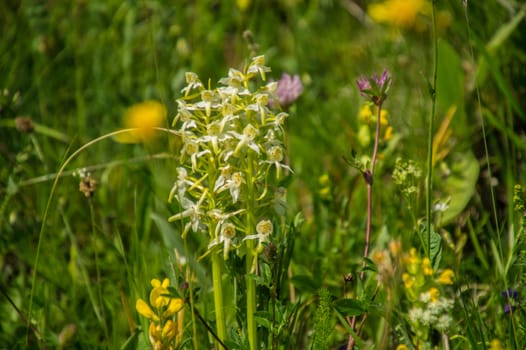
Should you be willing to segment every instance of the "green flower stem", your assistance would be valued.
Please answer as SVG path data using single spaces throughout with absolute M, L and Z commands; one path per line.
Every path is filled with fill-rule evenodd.
M 433 37 L 434 57 L 433 80 L 430 88 L 432 103 L 431 113 L 429 119 L 428 142 L 427 170 L 426 189 L 426 239 L 425 237 L 426 243 L 424 246 L 424 250 L 427 257 L 431 258 L 430 253 L 431 231 L 431 208 L 433 164 L 433 154 L 432 150 L 433 140 L 434 122 L 436 110 L 436 88 L 438 72 L 438 48 L 435 11 L 435 0 L 432 3 L 432 15 L 433 29 L 432 33 Z
M 190 272 L 188 268 L 185 274 L 185 278 L 189 283 L 189 295 L 190 305 L 192 324 L 192 338 L 194 349 L 198 349 L 197 326 L 195 317 L 196 313 L 194 300 L 193 277 L 194 272 Z M 183 240 L 185 256 L 189 256 L 189 253 L 187 240 Z
M 377 156 L 380 136 L 381 114 L 382 106 L 383 102 L 381 100 L 377 106 L 377 116 L 374 145 L 372 157 L 370 167 L 364 175 L 367 187 L 367 214 L 366 231 L 365 240 L 364 255 L 363 253 L 364 260 L 362 263 L 362 268 L 365 268 L 366 263 L 365 260 L 368 257 L 370 244 L 371 227 L 372 215 L 372 196 L 373 178 Z M 360 279 L 363 280 L 364 276 L 365 270 L 362 270 L 360 274 Z
M 222 279 L 222 273 L 221 262 L 222 256 L 218 254 L 211 254 L 212 264 L 212 275 L 214 294 L 214 302 L 216 321 L 216 325 L 217 335 L 220 340 L 224 341 L 226 336 L 226 332 L 224 312 L 223 298 Z
M 249 239 L 247 242 L 246 269 L 247 307 L 247 331 L 251 350 L 257 350 L 257 328 L 255 320 L 254 315 L 256 311 L 256 284 L 254 279 L 250 275 L 255 262 L 257 258 L 257 254 L 255 252 L 255 242 Z
M 214 305 L 216 317 L 216 324 L 217 336 L 222 343 L 226 338 L 226 331 L 224 309 L 224 304 L 222 282 L 222 273 L 223 255 L 212 251 L 211 255 L 213 288 L 214 292 Z M 208 169 L 207 174 L 212 179 L 216 177 L 216 168 L 213 161 L 208 162 Z M 211 204 L 211 208 L 215 208 L 215 203 L 213 185 L 216 181 L 209 181 L 209 189 Z M 209 232 L 210 238 L 218 242 L 220 237 L 217 236 L 215 226 L 209 226 Z M 214 224 L 219 226 L 219 223 Z
M 250 239 L 246 241 L 247 254 L 246 252 L 246 273 L 245 277 L 246 281 L 247 311 L 247 330 L 250 347 L 251 350 L 258 350 L 257 327 L 254 316 L 256 309 L 256 281 L 249 275 L 255 273 L 254 268 L 257 262 L 257 257 L 255 241 Z M 247 225 L 246 232 L 247 236 L 253 235 L 255 230 L 255 220 L 254 216 L 255 208 L 254 182 L 253 175 L 253 156 L 249 152 L 246 176 L 247 186 L 247 200 L 246 221 Z
M 372 199 L 373 193 L 372 189 L 373 183 L 373 177 L 377 158 L 380 135 L 381 113 L 383 102 L 381 99 L 377 106 L 377 117 L 373 152 L 369 169 L 365 169 L 364 176 L 367 188 L 367 215 L 365 239 L 365 244 L 363 256 L 362 269 L 360 273 L 360 280 L 364 281 L 365 273 L 366 259 L 369 253 L 371 229 L 372 213 Z M 353 350 L 356 340 L 351 333 L 348 341 L 347 350 Z M 354 330 L 357 321 L 357 317 L 353 316 L 350 323 L 350 327 Z M 356 332 L 357 337 L 359 334 L 361 329 L 361 325 Z M 367 317 L 366 313 L 362 318 L 363 323 Z

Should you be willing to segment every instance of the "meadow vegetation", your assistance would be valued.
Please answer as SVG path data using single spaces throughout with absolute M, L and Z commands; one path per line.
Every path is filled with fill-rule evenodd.
M 526 163 L 526 5 L 521 1 L 416 0 L 128 1 L 107 0 L 49 1 L 24 0 L 0 3 L 0 190 L 0 349 L 475 349 L 526 349 Z

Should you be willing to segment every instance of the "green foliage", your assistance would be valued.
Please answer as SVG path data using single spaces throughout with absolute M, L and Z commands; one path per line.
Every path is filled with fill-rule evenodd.
M 479 165 L 477 160 L 471 152 L 466 152 L 462 154 L 453 154 L 452 157 L 456 160 L 449 169 L 450 173 L 444 181 L 439 185 L 443 192 L 442 197 L 448 199 L 447 208 L 442 212 L 438 214 L 438 219 L 443 226 L 458 217 L 466 207 L 473 196 L 475 192 L 477 181 L 479 177 Z
M 334 304 L 335 309 L 342 315 L 346 317 L 353 316 L 358 316 L 362 315 L 367 312 L 367 305 L 364 305 L 364 301 L 355 299 L 338 299 Z
M 526 343 L 524 300 L 526 241 L 525 197 L 526 77 L 526 6 L 519 1 L 426 1 L 436 6 L 438 23 L 438 72 L 436 90 L 431 85 L 433 56 L 430 8 L 422 8 L 411 21 L 410 11 L 391 11 L 383 21 L 371 10 L 397 1 L 233 1 L 44 1 L 0 2 L 0 312 L 0 348 L 148 349 L 150 345 L 148 322 L 141 319 L 135 307 L 138 299 L 148 299 L 151 278 L 171 279 L 170 292 L 186 300 L 174 349 L 213 348 L 218 322 L 210 258 L 217 257 L 216 283 L 223 283 L 225 342 L 231 349 L 249 349 L 248 316 L 254 318 L 257 342 L 267 349 L 328 349 L 346 346 L 351 333 L 359 349 L 392 349 L 422 338 L 422 347 L 485 348 L 522 349 Z M 269 162 L 251 184 L 266 195 L 287 187 L 281 202 L 272 206 L 265 196 L 253 202 L 256 219 L 240 213 L 230 218 L 240 231 L 228 248 L 214 230 L 181 236 L 187 222 L 167 220 L 185 209 L 181 202 L 167 200 L 183 162 L 191 171 L 193 153 L 181 154 L 186 142 L 173 133 L 180 132 L 181 123 L 172 126 L 189 70 L 199 75 L 205 90 L 212 90 L 231 67 L 241 72 L 258 54 L 266 57 L 265 84 L 279 80 L 282 73 L 297 74 L 305 88 L 298 100 L 284 111 L 290 115 L 283 127 L 283 162 L 281 179 Z M 375 171 L 369 256 L 364 259 L 367 190 L 363 176 L 370 163 L 375 124 L 363 118 L 363 99 L 355 80 L 386 68 L 393 78 L 382 108 L 386 110 Z M 161 101 L 169 116 L 156 140 L 142 144 L 121 144 L 109 133 L 124 127 L 123 118 L 129 106 L 147 100 Z M 425 299 L 430 285 L 454 300 L 448 332 L 410 316 L 410 310 L 441 310 Z M 437 100 L 434 134 L 431 220 L 425 222 L 426 148 L 431 104 L 428 89 Z M 272 209 L 274 233 L 268 241 L 247 228 L 247 221 L 257 222 Z M 410 274 L 411 247 L 420 258 L 429 253 L 431 273 Z M 206 199 L 207 211 L 236 192 L 229 189 Z M 216 158 L 200 170 L 202 176 L 218 179 Z M 241 191 L 237 202 L 220 206 L 224 211 L 235 212 L 236 204 L 246 208 L 247 198 Z M 443 271 L 454 271 L 453 286 L 438 285 Z M 241 171 L 248 172 L 250 152 L 237 154 Z M 247 285 L 253 285 L 254 311 L 247 307 Z M 195 104 L 201 95 L 189 91 L 185 102 Z M 91 196 L 78 191 L 82 184 L 94 185 Z M 247 265 L 247 255 L 255 247 L 255 267 Z M 412 289 L 405 285 L 404 272 L 415 278 Z M 202 193 L 197 186 L 190 189 L 195 203 Z M 396 24 L 397 14 L 407 15 L 408 22 Z M 214 189 L 204 178 L 200 183 Z

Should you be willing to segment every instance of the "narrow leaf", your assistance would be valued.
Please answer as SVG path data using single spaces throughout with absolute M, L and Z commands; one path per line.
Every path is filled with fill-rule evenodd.
M 442 238 L 431 226 L 430 248 L 430 258 L 434 271 L 438 270 L 440 263 L 441 259 L 442 247 Z

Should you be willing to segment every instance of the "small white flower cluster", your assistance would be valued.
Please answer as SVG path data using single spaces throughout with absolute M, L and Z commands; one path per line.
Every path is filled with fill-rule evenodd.
M 451 326 L 453 319 L 451 316 L 451 312 L 453 308 L 454 304 L 453 300 L 444 297 L 440 297 L 436 300 L 433 300 L 433 297 L 430 292 L 425 292 L 420 294 L 419 299 L 421 306 L 413 306 L 408 313 L 409 320 L 415 330 L 431 327 L 441 332 L 446 331 Z
M 180 164 L 175 181 L 169 196 L 170 203 L 174 198 L 180 205 L 182 210 L 171 217 L 169 221 L 182 220 L 185 224 L 182 234 L 183 239 L 191 229 L 193 232 L 206 231 L 210 234 L 210 249 L 222 243 L 226 260 L 230 247 L 247 239 L 258 239 L 259 245 L 267 240 L 270 233 L 262 233 L 254 226 L 271 223 L 268 218 L 276 214 L 271 212 L 273 207 L 278 214 L 283 214 L 283 190 L 271 182 L 279 179 L 284 171 L 292 172 L 285 162 L 285 136 L 284 123 L 288 115 L 283 112 L 274 112 L 269 106 L 269 100 L 275 98 L 277 83 L 272 82 L 255 89 L 257 77 L 264 81 L 266 72 L 271 70 L 265 66 L 264 55 L 253 58 L 244 70 L 230 69 L 227 77 L 220 79 L 220 86 L 213 90 L 203 84 L 195 73 L 186 73 L 187 85 L 182 89 L 183 97 L 178 100 L 178 111 L 172 125 L 181 136 Z M 236 232 L 245 232 L 245 239 L 236 238 Z M 251 228 L 246 228 L 249 222 L 253 223 Z
M 411 160 L 403 160 L 399 157 L 396 161 L 392 176 L 393 182 L 401 187 L 401 190 L 404 195 L 409 196 L 418 192 L 418 184 L 419 180 L 422 176 L 422 169 L 415 161 Z

